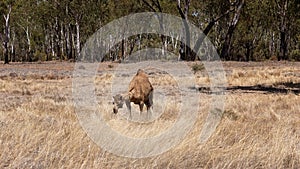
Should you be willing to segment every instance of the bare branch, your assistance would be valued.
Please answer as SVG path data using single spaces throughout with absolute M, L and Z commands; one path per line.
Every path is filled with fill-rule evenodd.
M 215 17 L 213 20 L 215 22 L 219 21 L 221 19 L 230 13 L 236 10 L 232 9 L 230 9 L 228 10 L 224 13 L 219 16 Z
M 180 0 L 178 0 L 177 7 L 177 8 L 182 19 L 186 19 L 184 14 L 181 8 Z
M 4 14 L 4 18 L 7 23 L 10 17 L 11 11 L 12 10 L 11 5 L 8 5 L 8 8 L 9 10 L 6 16 Z
M 234 16 L 232 24 L 235 25 L 236 25 L 239 19 L 240 13 L 242 12 L 240 12 L 243 6 L 244 6 L 245 0 L 242 0 L 238 6 L 236 11 L 236 15 Z
M 145 5 L 146 3 L 147 7 L 149 7 L 153 12 L 157 12 L 155 8 L 153 8 L 153 6 L 145 0 L 142 0 Z
M 159 12 L 162 12 L 162 8 L 160 4 L 159 0 L 156 0 L 156 3 L 154 3 L 155 5 L 159 10 Z

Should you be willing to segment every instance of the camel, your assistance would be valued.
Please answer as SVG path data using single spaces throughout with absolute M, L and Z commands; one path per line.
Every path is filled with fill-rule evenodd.
M 145 104 L 147 108 L 147 113 L 149 118 L 150 110 L 150 109 L 153 105 L 153 88 L 146 73 L 141 69 L 139 69 L 136 74 L 131 81 L 129 85 L 128 91 L 124 94 L 118 94 L 114 96 L 113 97 L 113 102 L 114 106 L 113 111 L 116 115 L 118 113 L 118 109 L 123 107 L 125 101 L 125 103 L 129 112 L 129 116 L 130 120 L 132 118 L 131 109 L 131 102 L 135 103 L 133 104 L 138 104 L 140 109 L 140 116 L 142 112 L 144 105 Z

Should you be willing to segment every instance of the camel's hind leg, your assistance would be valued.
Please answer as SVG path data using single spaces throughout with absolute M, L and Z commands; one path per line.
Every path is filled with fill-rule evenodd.
M 151 91 L 148 98 L 147 102 L 145 102 L 145 103 L 147 107 L 147 117 L 149 120 L 152 116 L 153 104 L 153 91 Z
M 126 100 L 125 102 L 129 113 L 129 119 L 132 119 L 131 106 L 130 100 Z
M 150 108 L 151 107 L 153 106 L 153 89 L 149 94 L 148 100 Z

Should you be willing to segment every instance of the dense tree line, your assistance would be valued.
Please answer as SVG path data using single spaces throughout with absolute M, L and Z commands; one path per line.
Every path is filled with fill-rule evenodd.
M 182 18 L 182 24 L 187 28 L 185 22 L 191 22 L 201 29 L 210 39 L 217 49 L 222 59 L 229 60 L 257 61 L 270 59 L 283 60 L 300 60 L 300 0 L 257 0 L 253 1 L 239 0 L 213 0 L 209 1 L 199 0 L 97 0 L 1 0 L 0 5 L 0 38 L 1 46 L 0 51 L 1 59 L 6 63 L 18 61 L 46 61 L 55 59 L 66 60 L 73 60 L 78 56 L 83 45 L 91 35 L 101 27 L 113 20 L 132 13 L 143 12 L 162 12 L 172 14 Z M 181 37 L 168 37 L 161 35 L 142 34 L 124 40 L 113 48 L 103 60 L 116 60 L 123 59 L 133 52 L 148 46 L 159 47 L 179 54 L 182 60 L 194 60 L 198 58 L 186 44 L 180 43 Z M 197 52 L 203 40 L 200 36 L 195 47 Z

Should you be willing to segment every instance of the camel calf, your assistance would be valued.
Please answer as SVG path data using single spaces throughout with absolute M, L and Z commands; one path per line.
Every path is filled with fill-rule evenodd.
M 131 111 L 131 104 L 129 103 L 133 102 L 134 104 L 138 104 L 140 109 L 140 114 L 142 113 L 144 104 L 146 105 L 147 109 L 147 114 L 149 115 L 150 108 L 153 106 L 153 88 L 149 80 L 147 75 L 143 70 L 139 69 L 136 74 L 131 81 L 129 85 L 128 92 L 125 94 L 119 94 L 113 97 L 113 102 L 114 106 L 113 111 L 116 114 L 118 111 L 118 109 L 123 107 L 124 103 L 125 102 L 129 112 L 129 116 L 130 120 L 132 118 Z

